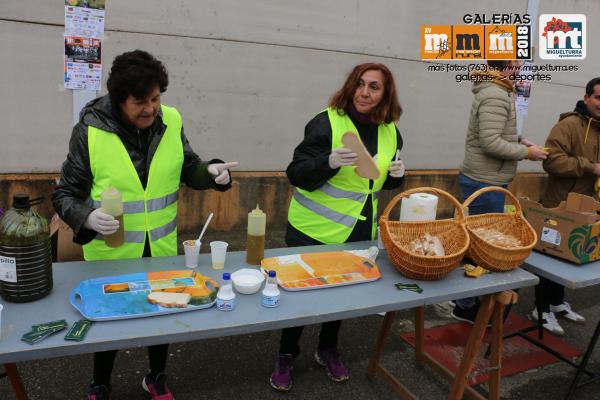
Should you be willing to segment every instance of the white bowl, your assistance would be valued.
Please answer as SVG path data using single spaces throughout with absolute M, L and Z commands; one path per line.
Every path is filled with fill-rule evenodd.
M 260 289 L 265 278 L 263 274 L 257 269 L 245 268 L 238 270 L 231 274 L 233 285 L 236 291 L 242 294 L 251 294 L 255 293 Z

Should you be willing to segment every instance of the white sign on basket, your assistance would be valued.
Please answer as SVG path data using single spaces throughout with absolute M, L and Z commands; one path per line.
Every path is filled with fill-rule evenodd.
M 0 281 L 15 283 L 17 282 L 16 263 L 16 259 L 13 257 L 0 257 Z

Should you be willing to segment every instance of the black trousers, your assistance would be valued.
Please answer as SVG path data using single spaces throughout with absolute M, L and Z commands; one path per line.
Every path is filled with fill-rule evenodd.
M 283 328 L 281 336 L 279 354 L 290 354 L 294 357 L 297 357 L 300 353 L 299 341 L 304 328 L 304 326 L 297 326 L 299 327 Z M 321 325 L 321 329 L 318 348 L 320 349 L 333 348 L 337 347 L 338 335 L 341 325 L 341 319 L 336 321 L 332 321 L 326 322 Z
M 283 328 L 281 336 L 279 354 L 290 354 L 296 358 L 300 353 L 299 341 L 305 326 L 297 326 L 299 327 Z M 341 320 L 322 323 L 319 339 L 319 349 L 332 348 L 336 347 L 338 342 L 338 335 L 341 325 Z M 286 245 L 289 247 L 306 246 L 324 244 L 312 238 L 297 230 L 288 222 L 286 229 Z M 371 219 L 367 219 L 367 222 L 361 220 L 354 229 L 347 242 L 370 240 Z M 370 203 L 370 199 L 367 203 Z
M 564 286 L 559 284 L 540 276 L 540 282 L 536 288 L 536 302 L 540 301 L 541 308 L 542 312 L 549 312 L 550 308 L 550 305 L 556 306 L 562 304 L 564 301 Z
M 107 351 L 94 353 L 94 364 L 93 381 L 95 385 L 109 385 L 115 359 L 117 354 L 117 350 L 111 350 Z M 169 344 L 161 344 L 147 347 L 148 351 L 150 371 L 150 375 L 155 376 L 165 371 Z

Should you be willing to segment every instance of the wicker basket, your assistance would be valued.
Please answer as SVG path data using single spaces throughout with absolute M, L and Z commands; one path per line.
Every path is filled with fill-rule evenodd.
M 466 224 L 471 240 L 467 256 L 477 264 L 489 270 L 499 272 L 509 271 L 521 265 L 530 254 L 537 241 L 537 235 L 522 213 L 522 208 L 516 197 L 509 191 L 503 188 L 495 186 L 491 186 L 480 189 L 467 198 L 463 204 L 463 209 L 469 206 L 473 200 L 484 193 L 494 191 L 502 192 L 511 198 L 515 204 L 516 212 L 511 214 L 501 213 L 492 213 L 469 216 L 466 219 Z M 472 231 L 477 228 L 493 228 L 505 234 L 509 234 L 520 240 L 523 246 L 512 248 L 503 247 L 487 242 Z
M 395 196 L 390 202 L 379 219 L 380 227 L 380 235 L 391 261 L 400 273 L 411 278 L 421 280 L 434 280 L 442 278 L 456 268 L 463 258 L 469 246 L 469 237 L 464 224 L 464 213 L 459 202 L 451 195 L 443 190 L 426 187 L 409 190 Z M 424 192 L 447 198 L 452 202 L 457 211 L 454 219 L 450 219 L 430 221 L 406 222 L 394 220 L 389 220 L 389 214 L 397 203 L 403 198 L 419 192 Z M 410 242 L 426 233 L 439 237 L 444 247 L 446 256 L 425 256 L 413 253 L 408 250 Z

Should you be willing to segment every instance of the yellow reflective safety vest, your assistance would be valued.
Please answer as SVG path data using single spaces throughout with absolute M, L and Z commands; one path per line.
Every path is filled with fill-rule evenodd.
M 370 193 L 372 201 L 373 220 L 371 239 L 376 238 L 377 209 L 378 205 L 377 194 L 381 189 L 388 175 L 388 170 L 397 148 L 397 135 L 395 126 L 393 122 L 379 125 L 378 131 L 377 165 L 380 172 L 379 178 L 373 182 L 373 188 L 369 188 L 369 179 L 358 176 L 354 171 L 355 166 L 341 167 L 337 174 L 330 179 L 321 187 L 313 191 L 308 191 L 295 187 L 288 213 L 288 221 L 296 229 L 308 236 L 325 244 L 343 243 L 348 239 L 358 220 L 366 219 L 361 214 Z M 332 149 L 343 147 L 342 136 L 345 132 L 358 132 L 351 119 L 346 115 L 339 115 L 336 109 L 328 108 L 327 112 L 332 129 Z
M 162 105 L 162 121 L 167 126 L 151 162 L 145 190 L 125 146 L 117 135 L 91 126 L 88 127 L 88 147 L 93 181 L 90 196 L 95 208 L 100 208 L 101 193 L 111 185 L 122 193 L 124 210 L 123 219 L 125 234 L 125 242 L 118 248 L 107 247 L 101 234 L 83 247 L 85 260 L 96 260 L 138 258 L 142 257 L 144 248 L 145 238 L 149 237 L 152 256 L 177 256 L 177 205 L 181 171 L 184 159 L 183 146 L 181 139 L 182 120 L 178 111 L 174 108 Z

